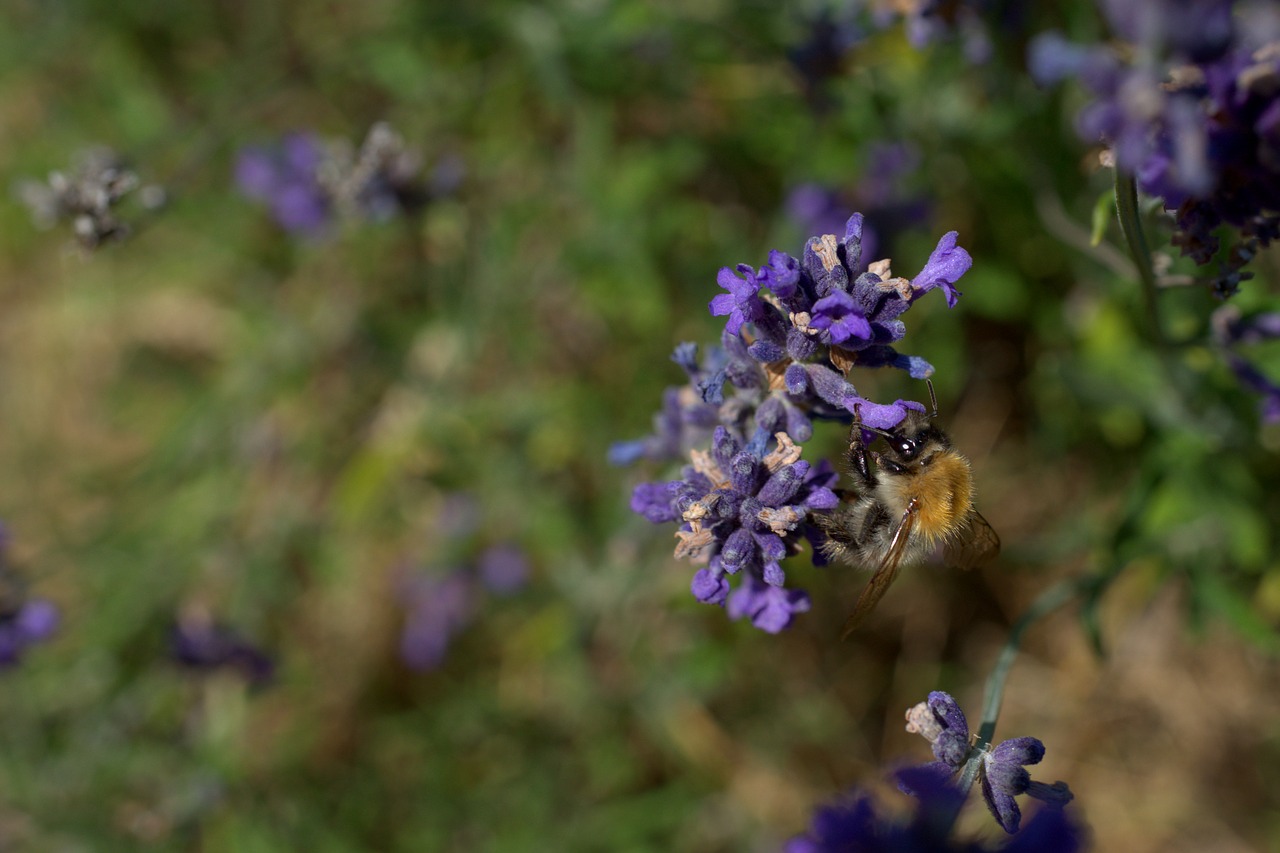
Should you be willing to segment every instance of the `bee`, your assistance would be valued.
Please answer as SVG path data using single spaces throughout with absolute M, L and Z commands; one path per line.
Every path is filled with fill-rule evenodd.
M 815 523 L 828 537 L 822 548 L 827 557 L 874 570 L 847 621 L 842 636 L 846 639 L 879 602 L 904 566 L 919 563 L 941 543 L 947 566 L 969 569 L 994 559 L 1000 548 L 1000 538 L 973 505 L 974 489 L 969 461 L 952 447 L 949 436 L 935 424 L 938 403 L 930 382 L 931 415 L 909 409 L 905 419 L 890 431 L 865 426 L 856 407 L 847 452 L 848 471 L 855 489 L 842 491 L 841 505 L 829 513 L 814 514 Z M 869 452 L 863 437 L 867 431 L 885 440 L 885 452 Z

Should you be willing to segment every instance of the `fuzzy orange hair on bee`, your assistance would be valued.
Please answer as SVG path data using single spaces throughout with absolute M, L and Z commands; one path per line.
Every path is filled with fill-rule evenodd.
M 841 505 L 829 513 L 814 514 L 814 521 L 827 537 L 822 549 L 828 557 L 874 571 L 846 623 L 843 634 L 846 639 L 879 602 L 904 566 L 920 563 L 941 544 L 947 565 L 967 569 L 986 563 L 998 554 L 1000 538 L 974 507 L 973 479 L 969 461 L 952 447 L 950 438 L 935 422 L 938 405 L 930 382 L 931 414 L 909 409 L 903 421 L 889 431 L 865 426 L 856 410 L 847 452 L 848 472 L 855 488 L 842 491 Z M 885 440 L 884 452 L 869 452 L 863 432 L 869 432 Z

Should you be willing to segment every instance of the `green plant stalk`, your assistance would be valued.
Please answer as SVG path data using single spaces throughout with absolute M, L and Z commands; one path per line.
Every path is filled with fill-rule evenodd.
M 1013 626 L 987 682 L 981 721 L 976 742 L 972 747 L 958 783 L 960 789 L 966 796 L 960 800 L 955 811 L 944 825 L 948 837 L 970 789 L 977 778 L 983 756 L 992 743 L 1008 675 L 1017 656 L 1022 638 L 1027 629 L 1038 620 L 1069 602 L 1072 598 L 1096 585 L 1098 579 L 1092 575 L 1060 581 L 1042 593 Z
M 1117 210 L 1122 233 L 1138 271 L 1141 282 L 1149 337 L 1152 343 L 1163 353 L 1168 345 L 1163 333 L 1158 304 L 1158 289 L 1149 248 L 1141 225 L 1136 184 L 1134 175 L 1117 167 L 1115 171 L 1115 190 Z

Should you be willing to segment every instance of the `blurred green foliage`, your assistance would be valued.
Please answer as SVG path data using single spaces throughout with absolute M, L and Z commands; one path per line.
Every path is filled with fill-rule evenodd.
M 1190 624 L 1229 623 L 1247 642 L 1274 653 L 1280 614 L 1276 434 L 1206 341 L 1213 298 L 1194 286 L 1159 294 L 1171 348 L 1163 357 L 1144 331 L 1143 297 L 1115 226 L 1097 215 L 1111 179 L 1071 131 L 1074 95 L 1039 92 L 1021 72 L 1018 43 L 980 67 L 946 43 L 917 53 L 894 28 L 854 48 L 833 78 L 809 87 L 786 55 L 808 36 L 805 14 L 766 3 L 284 3 L 18 2 L 0 14 L 0 154 L 7 182 L 61 168 L 87 143 L 109 143 L 172 197 L 128 242 L 82 256 L 63 231 L 36 232 L 20 204 L 0 205 L 0 514 L 14 537 L 13 563 L 65 611 L 61 633 L 5 675 L 0 696 L 0 848 L 29 850 L 768 850 L 804 827 L 811 806 L 920 747 L 900 732 L 899 712 L 934 688 L 974 700 L 1004 629 L 1050 577 L 1090 571 L 1109 582 L 1134 568 L 1144 584 L 1119 596 L 1131 616 L 1170 584 L 1183 587 Z M 834 642 L 858 581 L 847 570 L 790 569 L 816 605 L 787 635 L 770 638 L 689 599 L 687 567 L 669 560 L 669 538 L 627 511 L 629 487 L 664 471 L 618 471 L 603 464 L 609 443 L 645 433 L 664 387 L 682 380 L 667 356 L 678 341 L 713 341 L 722 323 L 706 313 L 720 266 L 763 262 L 770 247 L 798 253 L 806 236 L 783 210 L 789 188 L 809 180 L 850 189 L 873 141 L 911 141 L 923 155 L 911 184 L 932 198 L 932 223 L 894 237 L 895 270 L 913 274 L 942 232 L 955 229 L 976 260 L 956 310 L 928 298 L 912 311 L 904 348 L 933 362 L 945 419 L 978 468 L 981 508 L 1003 534 L 1008 559 L 985 573 L 955 578 L 930 567 L 905 580 L 862 640 Z M 384 118 L 434 161 L 457 154 L 467 166 L 463 188 L 413 221 L 346 227 L 325 242 L 294 241 L 233 189 L 235 149 L 300 128 L 353 139 Z M 536 566 L 522 595 L 488 603 L 436 672 L 413 673 L 397 660 L 399 571 L 440 571 L 491 541 L 516 541 Z M 190 674 L 167 661 L 165 628 L 190 607 L 214 613 L 278 656 L 277 683 L 253 692 L 234 673 Z M 461 547 L 438 520 L 448 498 L 462 492 L 483 508 L 478 534 Z M 1247 313 L 1274 304 L 1275 259 L 1263 258 L 1237 301 Z M 888 373 L 865 378 L 867 396 L 921 398 L 916 382 Z M 1092 665 L 1045 644 L 1028 652 L 1077 675 Z M 1255 842 L 1280 820 L 1271 802 L 1239 831 Z M 844 429 L 831 424 L 814 441 L 835 455 Z M 1037 728 L 1064 778 L 1073 759 Z M 1086 816 L 1112 792 L 1077 788 Z M 1086 12 L 1069 5 L 1053 23 L 1085 27 Z M 1255 766 L 1277 758 L 1274 719 Z M 1154 211 L 1146 221 L 1156 248 L 1168 240 Z M 1280 350 L 1251 353 L 1280 376 Z

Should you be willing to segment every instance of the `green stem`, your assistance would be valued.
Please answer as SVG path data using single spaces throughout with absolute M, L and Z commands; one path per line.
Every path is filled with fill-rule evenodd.
M 1161 351 L 1167 348 L 1159 313 L 1157 285 L 1149 248 L 1142 230 L 1135 177 L 1130 173 L 1116 167 L 1115 174 L 1115 191 L 1118 215 L 1122 232 L 1138 271 L 1142 286 L 1149 338 Z
M 976 780 L 983 755 L 992 742 L 1008 675 L 1017 656 L 1022 637 L 1029 627 L 1041 618 L 1064 605 L 1081 592 L 1089 589 L 1098 582 L 1096 577 L 1086 576 L 1061 581 L 1042 593 L 1014 625 L 987 682 L 982 718 L 975 745 L 971 749 L 958 784 L 966 795 Z M 962 800 L 946 825 L 948 835 L 958 816 Z

